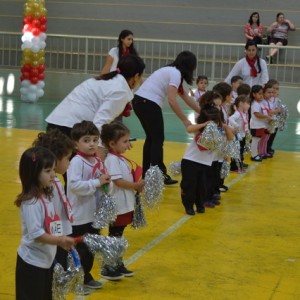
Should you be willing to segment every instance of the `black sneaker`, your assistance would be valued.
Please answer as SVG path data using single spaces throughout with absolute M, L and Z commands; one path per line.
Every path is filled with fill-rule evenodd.
M 223 185 L 222 185 L 219 187 L 219 191 L 222 192 L 227 192 L 229 188 L 227 186 Z
M 195 212 L 193 208 L 186 208 L 186 210 L 185 208 L 186 214 L 191 215 L 195 215 Z
M 132 277 L 134 274 L 134 272 L 127 269 L 124 264 L 120 264 L 122 265 L 118 266 L 117 271 L 122 274 L 126 277 Z
M 90 281 L 84 285 L 86 287 L 92 289 L 98 289 L 102 288 L 102 283 L 98 281 L 92 280 Z
M 109 266 L 105 266 L 102 268 L 101 275 L 102 277 L 108 280 L 114 281 L 122 279 L 125 276 L 122 274 L 117 270 Z
M 166 185 L 170 185 L 178 183 L 178 181 L 173 179 L 168 175 L 166 175 L 168 174 L 164 175 L 165 180 L 164 178 L 164 184 Z

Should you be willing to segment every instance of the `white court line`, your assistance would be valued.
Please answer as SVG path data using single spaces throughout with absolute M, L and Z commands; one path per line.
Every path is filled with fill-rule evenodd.
M 193 216 L 186 215 L 180 219 L 174 224 L 156 238 L 146 245 L 146 246 L 139 250 L 124 262 L 126 266 L 134 262 L 135 261 L 148 251 L 154 247 L 167 237 L 192 217 Z M 242 179 L 245 175 L 255 169 L 260 163 L 258 162 L 250 166 L 247 170 L 247 172 L 241 174 L 237 177 L 229 182 L 226 186 L 231 186 Z

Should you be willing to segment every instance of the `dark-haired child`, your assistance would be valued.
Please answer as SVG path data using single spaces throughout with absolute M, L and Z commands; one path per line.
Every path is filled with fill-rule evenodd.
M 72 158 L 67 173 L 68 182 L 67 189 L 67 194 L 71 202 L 73 210 L 73 217 L 72 236 L 76 237 L 81 236 L 87 233 L 98 235 L 99 231 L 91 226 L 94 220 L 94 213 L 96 209 L 96 194 L 99 195 L 101 186 L 110 182 L 110 176 L 104 173 L 104 168 L 102 163 L 96 155 L 100 135 L 99 131 L 92 121 L 84 121 L 75 124 L 71 131 L 71 137 L 75 144 L 77 155 Z M 84 283 L 86 287 L 93 289 L 101 288 L 102 284 L 94 279 L 90 272 L 92 268 L 94 260 L 94 255 L 90 252 L 85 244 L 82 243 L 75 246 L 80 256 L 81 262 L 84 272 Z

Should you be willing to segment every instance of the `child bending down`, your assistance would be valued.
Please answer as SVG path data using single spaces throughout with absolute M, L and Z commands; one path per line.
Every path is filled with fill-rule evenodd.
M 144 185 L 144 180 L 134 181 L 132 166 L 132 162 L 123 156 L 123 155 L 130 147 L 129 135 L 130 133 L 128 128 L 120 122 L 114 122 L 102 126 L 101 137 L 102 142 L 109 151 L 105 160 L 105 165 L 109 174 L 111 175 L 112 183 L 111 193 L 116 202 L 118 214 L 114 223 L 109 226 L 109 236 L 122 237 L 124 230 L 128 224 L 132 223 L 135 200 L 135 192 L 141 192 Z M 104 265 L 102 269 L 101 276 L 109 280 L 113 280 L 117 276 L 123 276 L 130 277 L 134 275 L 134 273 L 126 268 L 121 258 L 116 267 Z

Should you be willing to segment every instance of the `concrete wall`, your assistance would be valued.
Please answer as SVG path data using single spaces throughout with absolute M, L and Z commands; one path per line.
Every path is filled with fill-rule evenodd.
M 64 73 L 52 72 L 48 71 L 45 78 L 46 85 L 44 89 L 45 93 L 46 94 L 42 97 L 46 99 L 50 99 L 58 100 L 63 99 L 73 88 L 86 79 L 94 76 L 92 73 L 91 75 L 76 73 Z M 20 83 L 19 78 L 20 74 L 19 71 L 13 70 L 5 70 L 1 69 L 0 72 L 0 96 L 9 96 L 19 97 Z M 280 97 L 288 106 L 291 117 L 300 117 L 300 87 L 296 87 L 280 86 Z M 9 87 L 9 83 L 13 80 L 8 78 L 14 78 L 15 80 L 14 85 L 11 92 L 8 91 Z M 211 88 L 215 83 L 210 83 Z

